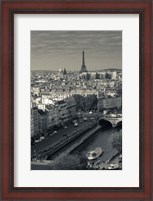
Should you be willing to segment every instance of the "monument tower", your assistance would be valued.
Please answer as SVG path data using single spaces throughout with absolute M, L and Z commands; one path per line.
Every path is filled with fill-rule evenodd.
M 85 61 L 84 50 L 82 53 L 82 64 L 81 68 L 80 73 L 85 72 L 87 72 L 86 65 L 85 66 Z

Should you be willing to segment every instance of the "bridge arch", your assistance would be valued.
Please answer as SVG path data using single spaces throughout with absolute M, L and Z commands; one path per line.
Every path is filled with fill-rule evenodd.
M 99 122 L 99 124 L 100 126 L 113 127 L 112 123 L 109 121 L 104 119 L 100 119 Z
M 122 127 L 122 121 L 119 121 L 116 125 L 115 127 Z

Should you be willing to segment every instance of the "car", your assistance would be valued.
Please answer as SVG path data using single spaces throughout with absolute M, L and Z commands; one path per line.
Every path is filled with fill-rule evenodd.
M 40 142 L 40 140 L 35 140 L 35 144 L 36 143 Z
M 57 134 L 57 133 L 56 129 L 53 133 L 53 134 Z
M 86 121 L 88 120 L 87 117 L 84 117 L 83 120 Z
M 78 123 L 74 123 L 74 126 L 77 127 L 78 125 Z
M 44 135 L 43 137 L 42 135 L 40 138 L 41 141 L 45 139 Z

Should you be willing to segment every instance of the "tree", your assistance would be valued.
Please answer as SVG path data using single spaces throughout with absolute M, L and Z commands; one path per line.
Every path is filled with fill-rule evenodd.
M 112 141 L 112 147 L 116 149 L 116 151 L 117 149 L 120 154 L 122 153 L 122 132 L 120 132 L 116 134 L 115 135 Z
M 87 163 L 87 159 L 85 159 L 85 158 L 81 156 L 76 154 L 77 155 L 72 155 L 70 154 L 66 156 L 62 156 L 62 155 L 56 158 L 52 164 L 50 165 L 50 169 L 55 170 L 82 170 L 86 168 Z
M 88 95 L 85 97 L 86 105 L 86 111 L 90 111 L 96 109 L 97 107 L 97 101 L 98 103 L 97 96 L 94 94 L 90 95 Z
M 79 110 L 86 111 L 90 111 L 97 108 L 97 101 L 98 103 L 97 96 L 95 94 L 89 95 L 85 96 L 87 97 L 81 96 L 80 94 L 76 94 L 72 97 L 74 97 L 76 104 L 77 111 Z

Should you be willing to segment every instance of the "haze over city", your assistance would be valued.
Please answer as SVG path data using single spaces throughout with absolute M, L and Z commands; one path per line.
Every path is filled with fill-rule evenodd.
M 81 66 L 82 58 L 82 51 L 85 50 L 85 63 L 87 67 L 88 71 L 115 68 L 122 69 L 122 31 L 31 31 L 31 70 L 53 70 L 55 71 L 61 68 L 65 68 L 69 71 L 79 71 Z

